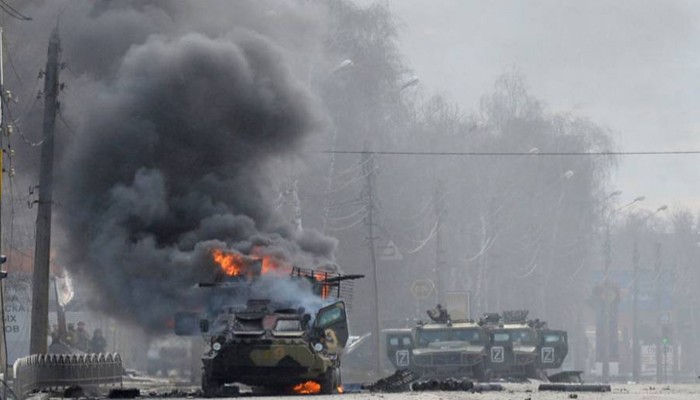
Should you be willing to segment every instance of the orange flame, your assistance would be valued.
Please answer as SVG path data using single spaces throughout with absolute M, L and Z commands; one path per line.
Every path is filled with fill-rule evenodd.
M 319 272 L 314 274 L 314 276 L 315 280 L 321 284 L 321 298 L 325 299 L 329 297 L 330 293 L 330 286 L 327 284 L 325 282 L 328 277 L 328 273 Z
M 321 388 L 320 384 L 314 381 L 308 381 L 297 385 L 293 387 L 293 391 L 298 394 L 315 394 L 320 393 Z
M 260 274 L 269 274 L 275 272 L 287 272 L 291 271 L 291 267 L 281 260 L 273 256 L 269 255 L 261 254 L 260 248 L 255 247 L 251 256 L 247 256 L 234 251 L 226 251 L 218 249 L 212 250 L 212 255 L 214 260 L 221 268 L 226 275 L 234 277 L 244 275 L 252 276 L 257 275 L 257 271 L 252 268 L 255 263 L 260 262 L 261 266 Z
M 215 262 L 220 265 L 224 273 L 230 276 L 237 276 L 241 275 L 245 268 L 246 262 L 244 256 L 238 253 L 229 252 L 225 252 L 216 248 L 212 253 Z

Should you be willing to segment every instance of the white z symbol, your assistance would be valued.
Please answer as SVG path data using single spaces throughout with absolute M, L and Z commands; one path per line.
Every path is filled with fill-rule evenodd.
M 547 363 L 554 363 L 554 348 L 550 347 L 543 347 L 542 350 L 542 362 Z
M 396 356 L 397 366 L 408 366 L 410 363 L 409 353 L 408 350 L 400 350 L 396 352 Z
M 505 362 L 504 361 L 504 348 L 502 347 L 498 346 L 496 347 L 492 347 L 491 350 L 491 358 L 492 362 L 499 363 Z

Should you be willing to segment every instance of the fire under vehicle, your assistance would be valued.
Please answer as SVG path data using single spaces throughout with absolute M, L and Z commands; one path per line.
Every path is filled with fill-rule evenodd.
M 322 272 L 294 267 L 279 278 L 304 283 L 316 298 L 326 304 L 316 312 L 310 313 L 302 307 L 294 307 L 290 304 L 275 303 L 269 299 L 248 299 L 244 304 L 230 305 L 220 299 L 248 296 L 251 282 L 259 277 L 264 266 L 259 262 L 248 267 L 245 274 L 227 274 L 216 282 L 199 284 L 212 290 L 211 298 L 215 304 L 203 318 L 198 313 L 177 313 L 176 318 L 176 335 L 202 334 L 208 344 L 203 356 L 202 389 L 206 397 L 217 397 L 225 394 L 227 385 L 238 384 L 284 393 L 312 394 L 316 393 L 329 394 L 341 392 L 340 359 L 349 337 L 346 303 L 340 299 L 354 279 L 360 279 L 363 275 L 343 275 L 331 272 Z M 341 285 L 347 286 L 341 291 Z

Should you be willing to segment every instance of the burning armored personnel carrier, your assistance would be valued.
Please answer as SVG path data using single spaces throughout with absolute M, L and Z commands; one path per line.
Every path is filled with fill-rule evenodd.
M 249 297 L 255 292 L 252 288 L 265 267 L 261 261 L 247 265 L 243 273 L 228 274 L 216 282 L 199 284 L 211 290 L 209 312 L 203 316 L 197 313 L 179 313 L 176 317 L 176 334 L 182 335 L 202 334 L 209 345 L 203 356 L 202 390 L 207 398 L 222 395 L 226 385 L 234 383 L 286 392 L 332 394 L 341 390 L 340 371 L 340 358 L 349 337 L 346 303 L 340 299 L 342 294 L 341 284 L 347 285 L 362 275 L 343 275 L 332 272 L 322 272 L 294 267 L 287 270 L 277 270 L 275 279 L 282 279 L 302 296 L 312 296 L 315 303 L 324 305 L 315 312 L 301 307 L 291 307 L 290 303 Z M 241 305 L 242 298 L 247 300 Z
M 485 380 L 487 348 L 489 344 L 487 333 L 475 321 L 465 320 L 452 321 L 446 310 L 439 308 L 428 313 L 432 322 L 425 323 L 421 322 L 411 329 L 385 331 L 387 355 L 396 369 L 408 369 L 414 372 L 422 379 L 445 379 L 449 378 L 462 379 Z
M 567 332 L 559 330 L 552 330 L 548 328 L 546 322 L 535 320 L 527 320 L 528 310 L 505 311 L 502 317 L 495 313 L 486 314 L 479 323 L 487 333 L 489 337 L 487 372 L 488 378 L 523 379 L 532 378 L 536 379 L 547 380 L 546 370 L 560 368 L 568 352 Z

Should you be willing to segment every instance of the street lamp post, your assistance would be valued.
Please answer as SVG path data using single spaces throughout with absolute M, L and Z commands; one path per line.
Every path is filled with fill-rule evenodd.
M 632 257 L 633 261 L 633 305 L 632 315 L 633 323 L 632 330 L 633 328 L 632 337 L 632 380 L 635 382 L 639 382 L 640 376 L 640 351 L 638 341 L 638 273 L 639 257 L 637 236 L 635 233 L 633 245 L 633 253 Z
M 417 85 L 420 81 L 420 79 L 416 76 L 412 76 L 409 80 L 404 83 L 399 89 L 399 92 L 401 92 L 409 87 Z
M 354 65 L 354 62 L 350 59 L 345 59 L 332 69 L 330 70 L 329 75 L 332 75 L 344 69 L 345 69 Z
M 611 223 L 617 213 L 632 206 L 641 201 L 645 200 L 645 196 L 638 196 L 628 203 L 614 210 L 608 216 L 606 211 L 608 203 L 611 199 L 622 194 L 622 191 L 614 191 L 604 199 L 602 216 L 605 222 L 604 262 L 604 267 L 603 290 L 607 293 L 611 291 L 610 285 L 609 272 L 611 261 L 611 242 L 610 229 Z M 613 298 L 609 295 L 605 295 L 603 300 L 601 316 L 602 322 L 601 342 L 602 347 L 601 351 L 602 367 L 602 379 L 605 384 L 609 381 L 610 345 L 613 333 L 611 323 L 611 309 Z
M 639 382 L 641 373 L 641 364 L 640 362 L 641 354 L 639 343 L 639 314 L 638 310 L 639 296 L 639 261 L 638 238 L 638 232 L 635 231 L 634 236 L 632 259 L 633 259 L 633 311 L 632 309 L 633 327 L 632 338 L 633 374 L 632 378 L 634 382 Z M 640 221 L 640 225 L 645 224 L 647 220 L 651 218 L 660 212 L 666 210 L 667 206 L 664 205 L 658 208 L 657 210 Z
M 609 379 L 609 355 L 610 351 L 609 347 L 610 327 L 610 317 L 608 311 L 608 305 L 604 303 L 602 313 L 602 330 L 601 335 L 603 339 L 602 342 L 602 379 L 604 383 L 607 383 Z M 614 191 L 604 199 L 602 216 L 605 223 L 604 263 L 604 273 L 603 286 L 607 289 L 609 282 L 609 269 L 611 261 L 610 221 L 607 219 L 606 210 L 608 202 L 613 198 L 620 195 L 622 191 Z
M 662 306 L 661 283 L 661 243 L 657 241 L 654 246 L 655 254 L 654 264 L 656 293 L 656 326 L 655 333 L 656 371 L 656 382 L 660 384 L 663 380 L 662 367 L 662 363 L 665 370 L 665 360 L 662 360 L 662 350 L 665 346 L 662 342 L 662 334 L 661 330 L 662 318 L 662 312 L 661 310 Z

